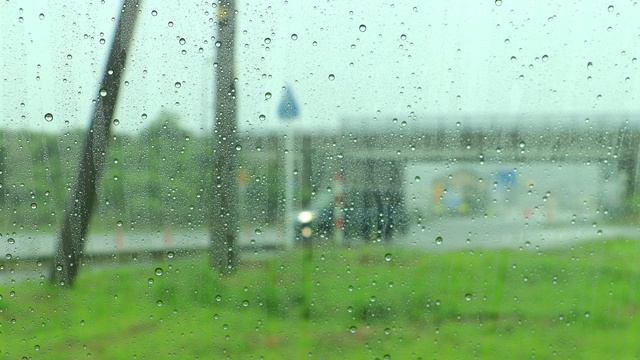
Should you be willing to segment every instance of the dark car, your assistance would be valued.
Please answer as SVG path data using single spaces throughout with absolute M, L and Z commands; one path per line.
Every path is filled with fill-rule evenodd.
M 367 241 L 375 239 L 381 239 L 390 240 L 397 233 L 405 233 L 408 223 L 408 217 L 401 196 L 394 194 L 376 191 L 346 193 L 344 207 L 340 209 L 344 226 L 344 234 L 346 241 L 357 239 Z M 335 208 L 334 195 L 330 193 L 325 193 L 315 199 L 309 207 L 296 213 L 295 232 L 297 241 L 302 241 L 316 237 L 327 237 L 332 235 L 335 228 L 334 214 Z

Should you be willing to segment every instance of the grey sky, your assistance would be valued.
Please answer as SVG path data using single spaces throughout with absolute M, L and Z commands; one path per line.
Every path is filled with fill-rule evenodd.
M 640 110 L 637 101 L 640 31 L 638 26 L 639 6 L 633 1 L 540 2 L 504 0 L 499 7 L 492 1 L 398 1 L 388 2 L 352 1 L 285 1 L 239 1 L 237 59 L 240 129 L 275 129 L 283 125 L 275 115 L 283 84 L 291 85 L 303 112 L 293 127 L 334 129 L 344 117 L 397 117 L 411 121 L 413 112 L 418 118 L 430 115 L 492 113 L 526 114 L 565 112 L 634 112 Z M 3 127 L 60 130 L 86 125 L 112 38 L 120 1 L 107 0 L 103 3 L 78 1 L 5 1 L 0 6 L 2 64 L 0 75 L 2 83 L 1 122 Z M 125 79 L 129 84 L 124 87 L 116 117 L 120 120 L 117 131 L 134 131 L 145 127 L 163 108 L 181 114 L 185 127 L 197 132 L 211 127 L 212 66 L 214 55 L 215 9 L 210 2 L 174 2 L 146 1 L 143 5 Z M 51 123 L 44 120 L 46 112 L 55 115 Z M 274 96 L 265 100 L 267 91 Z

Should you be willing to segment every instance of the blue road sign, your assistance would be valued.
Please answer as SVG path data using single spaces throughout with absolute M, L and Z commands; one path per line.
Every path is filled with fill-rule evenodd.
M 287 86 L 282 98 L 278 106 L 278 115 L 280 119 L 287 120 L 291 120 L 299 116 L 299 109 L 297 103 L 291 90 Z

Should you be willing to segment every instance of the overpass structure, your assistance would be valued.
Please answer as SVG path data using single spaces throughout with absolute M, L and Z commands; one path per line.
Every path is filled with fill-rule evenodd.
M 478 168 L 495 166 L 497 164 L 526 166 L 530 164 L 573 164 L 595 167 L 603 183 L 615 181 L 620 189 L 616 203 L 622 208 L 624 200 L 633 197 L 637 190 L 638 154 L 640 143 L 640 117 L 629 114 L 551 114 L 535 116 L 513 115 L 446 116 L 422 118 L 411 117 L 407 118 L 380 117 L 344 118 L 340 128 L 327 131 L 302 131 L 296 134 L 295 147 L 298 187 L 304 199 L 304 192 L 316 193 L 332 187 L 335 171 L 344 171 L 345 194 L 374 192 L 383 193 L 387 199 L 407 199 L 406 187 L 411 181 L 406 172 L 412 164 L 440 164 L 445 167 L 455 164 L 466 164 Z M 244 139 L 251 149 L 258 148 L 262 151 L 249 153 L 249 158 L 279 168 L 283 158 L 285 142 L 281 133 L 274 132 L 269 134 L 247 135 Z M 345 202 L 353 207 L 364 206 L 361 201 L 352 197 Z M 568 168 L 565 173 L 567 184 L 581 179 L 570 176 Z

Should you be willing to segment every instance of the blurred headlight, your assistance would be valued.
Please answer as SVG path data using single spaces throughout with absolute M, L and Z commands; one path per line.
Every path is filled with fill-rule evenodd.
M 313 220 L 314 216 L 314 213 L 310 211 L 303 211 L 299 213 L 297 217 L 298 222 L 303 223 L 307 223 Z

